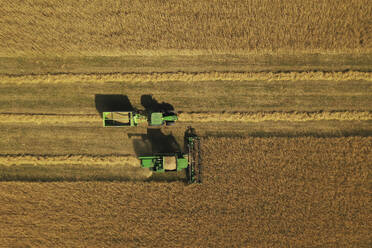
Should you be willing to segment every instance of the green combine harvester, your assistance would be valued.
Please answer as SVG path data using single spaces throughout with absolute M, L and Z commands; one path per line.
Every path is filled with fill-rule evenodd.
M 195 130 L 189 126 L 185 134 L 185 144 L 187 152 L 186 154 L 179 153 L 171 154 L 157 154 L 150 156 L 140 156 L 139 158 L 141 162 L 141 167 L 148 168 L 154 172 L 159 173 L 170 171 L 180 171 L 186 169 L 188 183 L 201 183 L 202 181 L 201 175 L 202 169 L 201 157 L 200 150 L 200 141 L 199 137 L 195 134 Z
M 141 124 L 142 123 L 146 123 L 151 126 L 160 126 L 165 125 L 169 126 L 174 124 L 178 119 L 177 115 L 172 112 L 157 112 L 147 113 L 144 111 L 133 110 L 135 111 L 125 111 L 103 112 L 103 126 L 106 127 L 129 126 L 133 127 Z

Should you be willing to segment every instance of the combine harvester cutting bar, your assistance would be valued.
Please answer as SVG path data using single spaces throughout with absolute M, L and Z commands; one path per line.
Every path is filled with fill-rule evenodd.
M 202 183 L 202 168 L 201 153 L 200 138 L 196 135 L 195 130 L 194 128 L 190 127 L 188 127 L 185 137 L 186 139 L 186 144 L 188 152 L 189 164 L 188 168 L 187 169 L 189 183 L 190 182 Z

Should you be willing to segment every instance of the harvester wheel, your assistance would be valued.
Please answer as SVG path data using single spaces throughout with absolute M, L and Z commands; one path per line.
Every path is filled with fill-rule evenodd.
M 166 124 L 166 126 L 173 126 L 175 123 L 175 121 L 167 121 Z

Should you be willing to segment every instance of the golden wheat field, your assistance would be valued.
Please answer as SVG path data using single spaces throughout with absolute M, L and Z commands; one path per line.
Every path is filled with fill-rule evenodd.
M 171 246 L 190 247 L 232 247 L 274 247 L 293 246 L 368 247 L 370 226 L 368 204 L 370 199 L 369 178 L 370 165 L 366 161 L 372 161 L 372 141 L 370 137 L 328 138 L 300 137 L 296 138 L 210 138 L 203 140 L 204 184 L 188 186 L 182 182 L 82 182 L 37 183 L 13 182 L 0 184 L 1 214 L 2 212 L 0 239 L 3 246 L 78 247 L 82 246 L 97 247 L 107 246 L 114 247 L 167 247 Z
M 370 247 L 370 177 L 372 154 L 372 5 L 370 0 L 229 0 L 91 0 L 62 1 L 58 0 L 0 0 L 0 247 L 359 247 Z M 185 130 L 191 125 L 201 140 L 202 183 L 188 185 L 186 171 L 156 173 L 140 166 L 139 156 L 185 152 Z M 103 127 L 102 113 L 109 111 L 151 110 L 163 108 L 176 113 L 179 119 L 174 126 L 152 127 L 145 124 L 137 127 Z
M 0 54 L 4 56 L 45 55 L 107 55 L 140 54 L 174 54 L 178 51 L 182 54 L 201 54 L 211 51 L 226 53 L 239 51 L 243 53 L 247 52 L 294 51 L 306 51 L 325 52 L 334 51 L 354 53 L 364 53 L 372 48 L 370 16 L 372 16 L 372 8 L 369 0 L 351 0 L 329 1 L 317 0 L 313 1 L 297 0 L 282 1 L 260 0 L 228 1 L 220 0 L 202 1 L 198 0 L 186 1 L 139 0 L 75 1 L 42 0 L 38 1 L 4 1 L 0 4 Z

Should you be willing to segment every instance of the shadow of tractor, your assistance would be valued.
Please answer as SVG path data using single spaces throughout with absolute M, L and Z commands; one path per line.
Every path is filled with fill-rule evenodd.
M 170 104 L 165 102 L 159 102 L 151 95 L 142 95 L 141 98 L 141 104 L 145 109 L 146 112 L 170 112 L 174 111 L 174 109 L 173 105 Z

